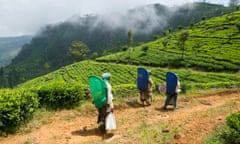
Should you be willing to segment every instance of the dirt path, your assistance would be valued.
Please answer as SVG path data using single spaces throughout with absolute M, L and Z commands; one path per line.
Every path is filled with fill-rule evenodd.
M 144 143 L 147 141 L 138 141 L 146 139 L 141 138 L 141 132 L 138 130 L 149 130 L 152 128 L 157 131 L 159 135 L 166 133 L 173 133 L 174 138 L 170 138 L 171 143 L 182 144 L 200 144 L 208 134 L 212 133 L 216 127 L 224 123 L 226 116 L 233 112 L 240 111 L 240 94 L 238 90 L 233 92 L 221 93 L 215 95 L 195 98 L 189 98 L 179 97 L 178 104 L 179 108 L 174 111 L 170 110 L 162 110 L 161 107 L 164 101 L 163 99 L 159 100 L 155 100 L 152 106 L 144 108 L 140 107 L 136 102 L 136 99 L 128 100 L 127 103 L 127 108 L 117 109 L 114 111 L 117 121 L 117 130 L 104 135 L 97 129 L 96 118 L 96 113 L 92 115 L 78 116 L 74 110 L 64 110 L 56 113 L 50 118 L 50 122 L 27 134 L 17 135 L 10 135 L 7 137 L 0 137 L 0 144 L 68 144 L 91 143 Z M 142 127 L 144 123 L 146 127 Z

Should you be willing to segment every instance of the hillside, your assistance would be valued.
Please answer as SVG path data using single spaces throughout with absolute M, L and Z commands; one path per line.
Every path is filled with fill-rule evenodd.
M 187 26 L 200 21 L 204 18 L 206 19 L 226 13 L 230 11 L 230 8 L 219 5 L 204 3 L 185 4 L 184 6 L 171 8 L 157 4 L 153 5 L 149 5 L 130 10 L 123 16 L 106 17 L 97 15 L 90 15 L 73 17 L 66 21 L 60 24 L 52 25 L 47 26 L 38 33 L 32 40 L 30 44 L 24 46 L 18 55 L 13 60 L 11 64 L 2 71 L 5 73 L 0 76 L 0 81 L 1 87 L 12 87 L 20 83 L 57 69 L 73 62 L 73 59 L 67 55 L 68 50 L 72 42 L 76 40 L 82 41 L 90 48 L 90 52 L 86 54 L 86 58 L 93 58 L 104 55 L 110 52 L 115 52 L 126 48 L 128 36 L 127 35 L 128 30 L 131 29 L 133 33 L 134 40 L 133 45 L 137 45 L 153 39 L 154 35 L 161 36 L 163 35 L 164 31 L 168 30 L 175 31 L 178 27 Z
M 239 49 L 240 43 L 240 11 L 209 19 L 201 16 L 201 22 L 192 24 L 190 19 L 184 17 L 189 23 L 189 28 L 184 28 L 176 22 L 176 31 L 168 27 L 162 31 L 161 36 L 154 36 L 155 40 L 148 42 L 140 38 L 148 38 L 141 35 L 135 35 L 134 40 L 138 39 L 143 44 L 120 47 L 128 42 L 115 43 L 119 38 L 124 41 L 120 34 L 127 33 L 122 28 L 115 31 L 107 31 L 103 28 L 109 28 L 103 23 L 95 23 L 98 16 L 88 16 L 79 18 L 81 22 L 77 25 L 67 22 L 54 26 L 48 26 L 28 44 L 24 46 L 19 54 L 8 67 L 2 68 L 0 70 L 0 143 L 7 144 L 62 144 L 95 143 L 166 144 L 171 143 L 210 144 L 220 142 L 224 138 L 213 134 L 222 132 L 224 137 L 230 135 L 225 140 L 232 139 L 237 142 L 240 128 L 238 117 L 231 117 L 231 124 L 226 118 L 232 114 L 240 111 L 240 53 Z M 86 96 L 89 88 L 89 76 L 94 75 L 101 77 L 104 72 L 111 72 L 110 81 L 112 88 L 114 108 L 117 124 L 117 131 L 108 131 L 105 135 L 98 130 L 97 117 L 98 111 L 94 105 L 92 97 Z M 144 107 L 140 104 L 139 92 L 136 86 L 137 70 L 140 66 L 151 71 L 151 77 L 153 81 L 153 100 L 152 105 Z M 166 110 L 162 107 L 165 101 L 166 75 L 170 71 L 176 73 L 181 84 L 181 91 L 178 95 L 176 110 L 169 106 Z M 85 39 L 87 45 L 97 45 L 97 49 L 92 49 L 86 56 L 90 59 L 72 63 L 73 59 L 68 57 L 66 53 L 70 43 L 74 40 L 79 40 Z M 181 17 L 181 12 L 186 16 L 192 17 L 191 12 L 198 15 L 192 11 L 192 5 L 186 5 L 181 9 L 175 10 L 177 17 Z M 168 9 L 159 5 L 151 5 L 140 9 L 144 13 L 149 7 L 162 8 L 154 12 L 156 16 L 163 13 L 170 14 Z M 222 13 L 219 7 L 213 10 L 216 5 L 196 3 L 195 7 L 202 6 L 201 8 L 210 9 L 203 13 L 211 12 Z M 106 53 L 113 53 L 91 60 L 93 52 Z M 135 28 L 140 28 L 152 20 L 147 21 L 139 21 Z M 135 9 L 128 12 L 128 18 L 133 17 L 139 10 Z M 98 25 L 95 30 L 89 27 Z M 1 88 L 10 86 L 15 88 Z M 90 30 L 95 33 L 88 33 Z
M 142 64 L 150 66 L 167 67 L 185 67 L 203 70 L 206 71 L 229 71 L 236 72 L 240 70 L 240 48 L 239 50 L 240 42 L 240 11 L 228 14 L 208 20 L 202 21 L 199 23 L 192 25 L 187 29 L 183 29 L 151 42 L 135 47 L 129 49 L 125 51 L 102 57 L 96 59 L 99 61 L 135 64 Z M 182 45 L 181 37 L 184 33 L 187 34 L 186 41 L 184 41 L 184 45 Z
M 77 83 L 82 85 L 88 87 L 89 83 L 88 79 L 90 75 L 96 75 L 101 77 L 103 72 L 109 72 L 112 74 L 111 83 L 115 92 L 119 94 L 124 91 L 132 91 L 134 94 L 136 90 L 136 85 L 137 69 L 139 66 L 128 65 L 124 64 L 102 63 L 91 61 L 83 61 L 81 62 L 75 63 L 62 68 L 58 70 L 37 78 L 28 81 L 18 86 L 18 87 L 22 88 L 31 89 L 31 88 L 36 89 L 40 87 L 49 85 L 53 83 L 57 83 L 63 81 L 69 83 Z M 240 75 L 238 74 L 217 73 L 203 72 L 194 71 L 189 69 L 172 69 L 162 68 L 146 67 L 144 68 L 150 69 L 152 74 L 151 76 L 154 82 L 154 85 L 161 84 L 165 84 L 166 77 L 166 72 L 171 71 L 175 72 L 179 75 L 182 87 L 183 92 L 194 90 L 199 90 L 213 88 L 221 88 L 240 87 Z
M 10 64 L 11 60 L 16 56 L 21 49 L 23 45 L 29 43 L 32 37 L 30 36 L 21 36 L 19 37 L 0 37 L 0 67 L 6 66 L 6 65 Z

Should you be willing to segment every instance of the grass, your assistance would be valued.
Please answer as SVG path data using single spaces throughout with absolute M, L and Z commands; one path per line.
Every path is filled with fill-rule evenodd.
M 92 104 L 92 99 L 87 99 L 89 100 L 82 101 L 80 105 L 74 109 L 74 111 L 75 115 L 80 116 L 92 115 L 96 115 L 97 113 L 97 111 L 93 103 Z
M 36 138 L 28 138 L 27 140 L 22 143 L 25 144 L 32 144 L 37 143 L 36 140 L 37 142 Z
M 222 133 L 220 132 L 226 128 L 223 126 L 219 126 L 221 127 L 216 128 L 215 132 L 212 134 L 206 137 L 204 141 L 204 144 L 223 144 L 220 139 L 219 136 L 220 133 Z

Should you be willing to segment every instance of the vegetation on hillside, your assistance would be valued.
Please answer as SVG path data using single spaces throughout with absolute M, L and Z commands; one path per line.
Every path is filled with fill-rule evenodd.
M 38 95 L 35 93 L 31 92 L 27 90 L 7 89 L 0 89 L 0 136 L 2 132 L 15 132 L 15 131 L 21 123 L 28 121 L 31 117 L 34 111 L 38 108 L 39 102 Z
M 110 72 L 112 75 L 111 79 L 111 83 L 113 86 L 113 90 L 118 88 L 122 86 L 124 92 L 124 87 L 130 89 L 136 89 L 137 68 L 142 66 L 135 66 L 123 64 L 105 63 L 90 61 L 84 61 L 75 63 L 48 74 L 28 81 L 18 86 L 24 88 L 29 88 L 33 87 L 34 88 L 45 85 L 48 83 L 52 83 L 60 81 L 71 82 L 79 83 L 88 87 L 89 81 L 88 79 L 90 75 L 96 75 L 101 77 L 103 72 Z M 149 67 L 143 66 L 144 67 L 151 70 L 152 75 L 151 76 L 155 84 L 165 84 L 166 78 L 166 74 L 169 70 L 178 74 L 182 83 L 182 88 L 186 89 L 189 91 L 193 89 L 200 89 L 217 88 L 240 87 L 240 76 L 237 74 L 217 73 L 203 72 L 199 72 L 188 69 L 169 69 L 165 68 Z
M 0 75 L 0 87 L 12 87 L 18 84 L 57 69 L 73 62 L 73 59 L 67 55 L 69 47 L 73 41 L 81 41 L 89 47 L 90 51 L 87 53 L 85 58 L 95 58 L 95 57 L 118 51 L 127 47 L 128 43 L 128 31 L 130 28 L 133 36 L 132 46 L 137 44 L 152 40 L 154 35 L 161 36 L 166 34 L 166 30 L 171 32 L 181 27 L 188 26 L 202 20 L 202 16 L 206 19 L 229 12 L 231 8 L 218 5 L 203 3 L 195 3 L 193 4 L 189 4 L 176 8 L 169 8 L 158 4 L 145 6 L 128 11 L 126 15 L 120 18 L 119 21 L 124 21 L 123 25 L 115 26 L 116 24 L 111 24 L 109 19 L 105 19 L 100 16 L 94 15 L 88 15 L 71 19 L 70 22 L 66 22 L 56 25 L 50 25 L 46 27 L 36 36 L 32 39 L 31 43 L 23 46 L 20 53 L 13 59 L 11 64 L 3 69 L 3 74 Z M 139 20 L 138 15 L 142 15 Z
M 116 98 L 120 99 L 123 98 L 136 96 L 138 94 L 136 84 L 137 68 L 141 66 L 136 66 L 123 64 L 103 63 L 92 61 L 82 61 L 62 68 L 58 70 L 26 82 L 13 89 L 2 89 L 0 92 L 0 100 L 1 104 L 0 115 L 0 132 L 14 132 L 21 123 L 30 119 L 33 112 L 38 108 L 58 109 L 67 108 L 71 108 L 79 104 L 84 98 L 84 90 L 89 87 L 89 81 L 88 79 L 90 75 L 94 75 L 101 76 L 103 72 L 109 72 L 112 74 L 111 81 L 113 88 L 113 92 Z M 151 70 L 152 74 L 151 76 L 155 85 L 160 84 L 165 84 L 165 80 L 166 72 L 171 71 L 177 73 L 180 77 L 182 92 L 186 93 L 186 92 L 206 90 L 212 88 L 229 88 L 240 87 L 240 76 L 236 74 L 219 73 L 201 72 L 193 71 L 189 69 L 172 69 L 149 67 L 143 66 L 146 68 Z
M 236 144 L 240 143 L 240 112 L 235 112 L 237 113 L 232 113 L 227 116 L 225 122 L 227 122 L 223 125 L 217 128 L 215 132 L 213 134 L 206 138 L 205 143 L 206 144 Z
M 166 78 L 166 72 L 171 71 L 177 73 L 180 79 L 181 87 L 183 93 L 206 90 L 212 88 L 240 88 L 240 82 L 239 67 L 240 63 L 239 52 L 240 26 L 240 11 L 237 12 L 228 14 L 208 20 L 205 20 L 193 25 L 188 29 L 178 28 L 180 30 L 171 34 L 171 30 L 165 33 L 165 37 L 159 38 L 152 42 L 144 43 L 141 45 L 133 47 L 135 33 L 130 30 L 128 31 L 127 48 L 121 52 L 98 58 L 96 59 L 101 62 L 88 60 L 77 62 L 67 66 L 62 66 L 64 64 L 68 64 L 73 59 L 68 59 L 68 55 L 74 56 L 76 60 L 80 60 L 83 55 L 90 56 L 88 52 L 88 45 L 81 41 L 72 41 L 70 31 L 67 35 L 63 30 L 57 37 L 53 31 L 56 27 L 49 27 L 43 33 L 52 35 L 51 36 L 34 38 L 31 44 L 24 46 L 22 51 L 13 61 L 14 65 L 9 66 L 10 69 L 0 69 L 0 82 L 4 82 L 5 86 L 13 86 L 21 81 L 27 81 L 27 76 L 32 77 L 53 70 L 53 64 L 58 65 L 54 68 L 61 67 L 55 71 L 28 81 L 19 85 L 14 89 L 0 89 L 0 135 L 4 132 L 15 132 L 21 124 L 28 121 L 32 116 L 35 110 L 42 107 L 55 110 L 65 108 L 71 108 L 79 104 L 84 98 L 84 92 L 89 86 L 89 76 L 94 75 L 101 76 L 105 72 L 110 72 L 112 76 L 110 81 L 113 87 L 113 92 L 116 98 L 127 97 L 137 95 L 136 81 L 137 73 L 137 68 L 142 67 L 151 70 L 151 76 L 156 87 L 159 84 L 165 84 Z M 235 143 L 239 143 L 239 113 L 230 115 L 227 119 L 227 129 L 221 133 L 220 138 L 228 142 Z M 141 138 L 144 142 L 155 141 L 160 141 L 166 138 L 156 139 L 155 135 L 160 133 L 153 125 L 147 125 L 143 122 L 140 128 L 143 132 L 139 134 Z M 27 69 L 25 66 L 29 64 L 27 61 L 20 61 L 23 57 L 32 62 Z M 60 37 L 63 31 L 66 35 L 67 41 Z M 59 64 L 58 58 L 62 56 L 62 63 Z M 79 50 L 78 47 L 84 47 L 84 51 Z M 37 48 L 33 50 L 30 48 L 35 45 Z M 61 49 L 53 49 L 57 45 Z M 196 71 L 200 69 L 209 72 Z M 93 53 L 95 58 L 98 53 Z M 141 135 L 148 135 L 142 138 Z M 44 52 L 40 50 L 44 47 Z M 28 68 L 33 69 L 28 72 Z M 64 57 L 61 53 L 64 52 Z
M 142 64 L 150 66 L 167 67 L 176 67 L 174 68 L 184 67 L 198 69 L 208 71 L 213 71 L 217 72 L 222 71 L 227 71 L 236 72 L 240 70 L 240 51 L 239 47 L 240 43 L 240 31 L 239 27 L 240 23 L 240 11 L 235 12 L 227 14 L 223 16 L 210 19 L 211 20 L 205 20 L 192 26 L 187 29 L 182 30 L 158 39 L 152 42 L 146 43 L 142 45 L 135 47 L 134 50 L 130 49 L 117 53 L 98 58 L 97 59 L 98 61 L 111 62 L 123 63 L 136 64 Z M 185 32 L 185 38 L 183 37 Z

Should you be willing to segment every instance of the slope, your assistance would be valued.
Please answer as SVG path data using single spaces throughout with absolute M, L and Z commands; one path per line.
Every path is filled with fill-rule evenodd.
M 195 3 L 186 5 L 179 8 L 169 8 L 159 4 L 143 6 L 129 11 L 123 16 L 113 16 L 114 18 L 95 15 L 78 16 L 59 24 L 47 26 L 39 32 L 39 34 L 35 36 L 29 45 L 24 46 L 19 54 L 8 67 L 4 68 L 4 73 L 9 77 L 1 78 L 0 85 L 16 86 L 15 85 L 57 69 L 73 62 L 72 58 L 67 56 L 67 52 L 73 40 L 82 41 L 92 50 L 86 54 L 88 58 L 94 58 L 94 52 L 99 56 L 106 54 L 108 52 L 116 52 L 123 48 L 127 44 L 127 31 L 132 28 L 134 41 L 134 45 L 151 40 L 152 40 L 153 35 L 162 35 L 165 29 L 171 29 L 172 32 L 179 26 L 188 26 L 193 23 L 201 21 L 202 17 L 208 18 L 228 12 L 230 8 L 219 5 L 204 3 Z
M 132 92 L 130 93 L 135 93 L 136 89 L 136 82 L 137 68 L 141 66 L 128 65 L 124 64 L 104 63 L 97 62 L 91 61 L 81 61 L 83 62 L 78 62 L 67 66 L 55 71 L 45 75 L 28 81 L 18 86 L 18 87 L 28 89 L 37 89 L 38 87 L 45 86 L 49 84 L 64 81 L 68 83 L 78 83 L 86 86 L 87 87 L 89 83 L 88 79 L 90 75 L 96 75 L 101 77 L 102 73 L 106 72 L 110 72 L 112 74 L 111 83 L 113 86 L 113 90 L 120 95 L 125 91 Z M 199 72 L 188 69 L 171 69 L 163 68 L 149 67 L 143 66 L 144 67 L 151 70 L 151 76 L 155 84 L 155 85 L 160 84 L 165 84 L 165 76 L 167 71 L 171 71 L 176 72 L 179 76 L 182 83 L 182 90 L 185 91 L 197 90 L 213 88 L 219 88 L 240 87 L 240 77 L 238 73 L 235 74 L 221 73 Z
M 231 13 L 218 17 L 203 21 L 199 23 L 192 25 L 187 29 L 183 29 L 151 42 L 140 45 L 136 47 L 130 48 L 128 50 L 98 58 L 97 57 L 97 61 L 124 63 L 135 64 L 142 64 L 150 66 L 171 67 L 185 67 L 198 69 L 208 71 L 229 71 L 236 72 L 240 70 L 240 48 L 239 50 L 240 42 L 239 44 L 240 36 L 240 11 L 236 11 L 238 12 Z M 180 40 L 184 37 L 184 33 L 186 35 L 185 40 Z
M 6 65 L 10 64 L 11 60 L 17 55 L 23 45 L 29 43 L 32 37 L 30 36 L 21 36 L 19 37 L 1 37 L 0 40 L 0 67 L 6 66 Z

